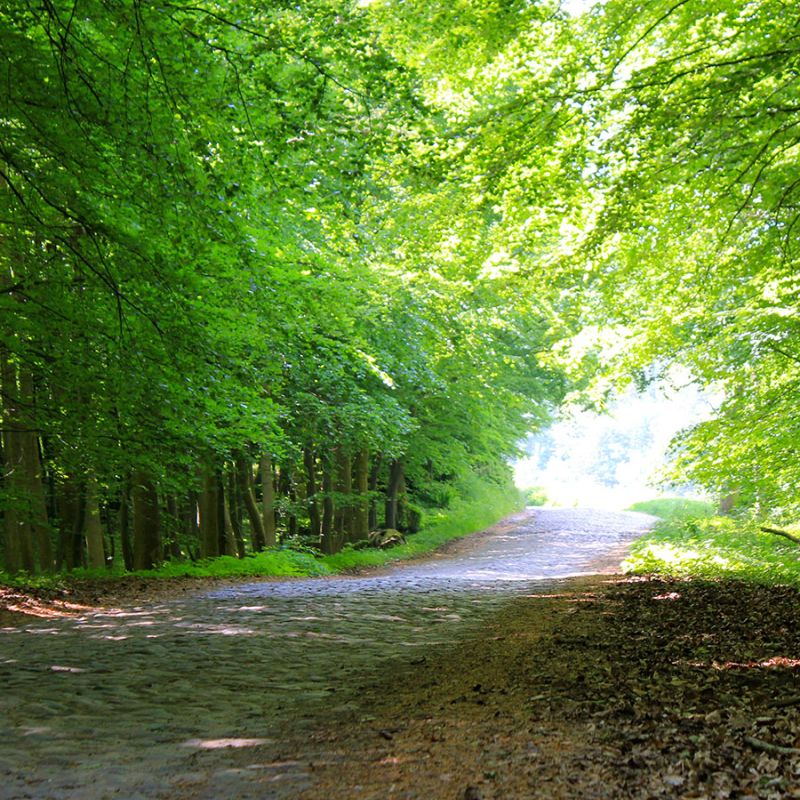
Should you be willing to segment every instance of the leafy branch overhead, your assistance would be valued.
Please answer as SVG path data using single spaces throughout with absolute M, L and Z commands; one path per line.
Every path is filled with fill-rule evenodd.
M 543 426 L 565 395 L 587 389 L 598 375 L 623 380 L 680 362 L 724 397 L 718 416 L 676 443 L 678 470 L 714 489 L 771 510 L 779 523 L 797 512 L 797 252 L 797 12 L 774 0 L 740 4 L 693 0 L 633 4 L 610 0 L 574 17 L 553 2 L 467 3 L 314 0 L 301 6 L 221 0 L 119 6 L 99 0 L 24 2 L 0 10 L 5 74 L 0 95 L 0 355 L 2 388 L 4 564 L 12 571 L 101 564 L 114 551 L 128 567 L 188 556 L 238 554 L 284 541 L 334 551 L 378 526 L 416 528 L 424 515 L 483 484 L 506 484 L 517 441 L 530 429 Z M 599 342 L 624 341 L 612 358 Z

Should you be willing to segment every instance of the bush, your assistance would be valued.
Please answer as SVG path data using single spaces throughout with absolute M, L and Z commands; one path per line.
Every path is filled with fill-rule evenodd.
M 529 487 L 523 490 L 523 495 L 526 506 L 533 506 L 537 507 L 545 505 L 547 503 L 548 499 L 546 491 L 543 487 L 536 486 L 532 487 Z

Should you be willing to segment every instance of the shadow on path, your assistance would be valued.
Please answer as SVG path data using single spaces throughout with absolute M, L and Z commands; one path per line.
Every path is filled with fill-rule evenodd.
M 455 551 L 370 576 L 237 584 L 194 597 L 0 629 L 0 673 L 4 688 L 0 702 L 0 798 L 78 798 L 82 800 L 190 797 L 296 797 L 311 778 L 282 748 L 282 741 L 352 711 L 357 702 L 351 689 L 358 681 L 391 668 L 391 662 L 419 659 L 430 648 L 475 634 L 503 603 L 523 592 L 540 591 L 555 579 L 606 570 L 617 561 L 627 545 L 654 523 L 654 518 L 638 513 L 571 509 L 528 511 L 455 547 Z M 227 764 L 231 749 L 253 752 L 255 762 L 241 769 Z

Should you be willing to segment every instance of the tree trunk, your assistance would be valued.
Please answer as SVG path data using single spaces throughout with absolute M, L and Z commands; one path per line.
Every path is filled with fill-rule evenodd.
M 31 526 L 29 522 L 26 467 L 24 442 L 25 434 L 20 429 L 19 410 L 17 404 L 19 399 L 16 368 L 5 348 L 0 348 L 0 383 L 3 401 L 3 427 L 4 483 L 7 505 L 4 515 L 5 553 L 7 571 L 12 573 L 20 571 L 34 573 L 36 568 Z
M 125 569 L 129 571 L 133 570 L 134 558 L 131 538 L 130 511 L 129 481 L 125 480 L 120 492 L 119 524 L 120 538 L 122 547 Z
M 198 517 L 198 493 L 194 491 L 188 491 L 181 504 L 181 511 L 182 529 L 186 537 L 187 553 L 193 561 L 197 560 L 200 547 L 200 531 Z
M 28 505 L 28 522 L 32 539 L 38 550 L 40 568 L 45 572 L 52 572 L 54 564 L 50 525 L 48 520 L 47 505 L 43 480 L 38 435 L 34 430 L 26 430 L 21 435 L 22 458 L 24 473 L 23 477 Z M 21 368 L 20 373 L 20 387 L 22 400 L 28 408 L 33 408 L 35 401 L 33 379 L 29 369 Z
M 357 496 L 354 506 L 352 540 L 357 541 L 367 539 L 369 532 L 369 451 L 363 447 L 357 454 L 355 461 L 355 489 Z
M 398 521 L 398 501 L 399 493 L 403 476 L 403 465 L 401 459 L 394 459 L 391 463 L 389 473 L 389 477 L 386 496 L 385 511 L 385 527 L 388 529 L 397 529 Z
M 98 491 L 96 479 L 93 475 L 88 475 L 85 492 L 85 504 L 83 519 L 83 527 L 87 550 L 88 566 L 93 569 L 103 569 L 106 565 L 106 558 L 103 533 L 98 498 Z
M 325 458 L 323 464 L 323 476 L 322 480 L 323 498 L 323 512 L 321 524 L 321 549 L 323 553 L 332 554 L 338 551 L 341 547 L 341 542 L 337 542 L 337 538 L 334 529 L 334 504 L 332 495 L 333 489 L 333 467 L 329 458 Z
M 718 513 L 722 516 L 730 516 L 734 511 L 739 503 L 740 491 L 739 489 L 734 489 L 720 498 Z
M 133 475 L 131 496 L 133 515 L 133 536 L 134 570 L 152 569 L 162 558 L 160 538 L 158 494 L 153 483 L 144 473 L 139 472 Z
M 290 509 L 287 513 L 287 533 L 290 538 L 296 537 L 298 532 L 297 516 L 294 510 L 294 504 L 297 498 L 293 478 L 291 465 L 287 463 L 281 466 L 280 475 L 280 482 L 281 494 L 290 501 Z
M 168 540 L 166 545 L 166 549 L 171 559 L 180 560 L 183 556 L 180 546 L 179 536 L 179 532 L 182 526 L 182 520 L 179 509 L 177 496 L 171 494 L 166 497 L 166 508 L 169 519 L 168 534 Z
M 266 545 L 266 537 L 264 527 L 264 521 L 261 516 L 255 496 L 252 465 L 246 457 L 240 456 L 236 461 L 239 491 L 241 492 L 250 524 L 252 546 L 255 553 L 264 549 Z
M 407 532 L 408 528 L 408 521 L 409 513 L 407 489 L 405 475 L 401 474 L 398 490 L 397 511 L 397 529 L 403 532 Z
M 370 471 L 368 488 L 370 492 L 368 530 L 374 530 L 378 527 L 377 512 L 377 508 L 378 504 L 375 495 L 377 491 L 380 469 L 382 461 L 382 455 L 376 452 Z
M 15 471 L 18 467 L 14 437 L 14 433 L 8 429 L 11 423 L 6 413 L 3 420 L 4 428 L 2 436 L 4 461 L 3 466 L 4 485 L 6 504 L 3 515 L 3 527 L 5 558 L 5 567 L 8 572 L 13 574 L 27 568 L 23 564 L 20 539 L 21 533 L 21 524 L 20 513 L 17 507 Z
M 273 547 L 277 545 L 276 524 L 274 505 L 275 493 L 271 455 L 266 453 L 261 456 L 260 465 L 262 493 L 262 503 L 264 547 Z
M 58 484 L 59 530 L 57 568 L 71 570 L 82 564 L 82 556 L 83 526 L 85 514 L 84 497 L 80 486 L 72 475 L 68 475 Z
M 350 456 L 344 448 L 337 448 L 336 455 L 337 474 L 336 493 L 340 495 L 336 512 L 335 528 L 340 538 L 344 541 L 349 541 L 353 529 L 352 484 L 352 464 Z
M 220 538 L 219 521 L 219 487 L 216 474 L 207 468 L 202 475 L 202 486 L 198 498 L 199 512 L 200 552 L 201 558 L 209 558 L 219 556 L 220 552 L 219 542 Z
M 306 472 L 306 499 L 309 516 L 310 537 L 319 543 L 321 538 L 321 522 L 319 508 L 317 499 L 316 466 L 316 461 L 314 451 L 310 446 L 306 446 L 303 451 L 305 472 Z
M 225 555 L 242 558 L 244 558 L 244 545 L 240 529 L 237 533 L 236 527 L 231 509 L 234 501 L 233 495 L 230 489 L 230 485 L 233 475 L 228 475 L 228 486 L 224 487 L 220 495 L 222 503 L 223 523 L 225 535 L 223 551 Z
M 219 536 L 218 543 L 218 555 L 235 555 L 235 545 L 233 545 L 232 530 L 228 524 L 227 509 L 227 494 L 224 484 L 224 467 L 216 474 L 215 478 L 217 486 L 217 528 Z

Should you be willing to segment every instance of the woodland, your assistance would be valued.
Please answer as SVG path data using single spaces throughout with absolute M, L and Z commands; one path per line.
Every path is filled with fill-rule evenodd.
M 606 0 L 576 11 L 551 0 L 337 0 L 277 1 L 2 0 L 0 8 L 0 380 L 2 392 L 2 567 L 9 574 L 117 566 L 145 570 L 169 560 L 245 556 L 278 546 L 331 554 L 364 541 L 378 528 L 410 533 L 469 499 L 491 507 L 510 503 L 510 461 L 525 433 L 545 427 L 555 409 L 567 400 L 601 408 L 611 388 L 660 379 L 677 363 L 721 399 L 713 418 L 684 432 L 673 444 L 675 479 L 699 485 L 776 526 L 798 520 L 800 327 L 800 5 L 782 0 Z

